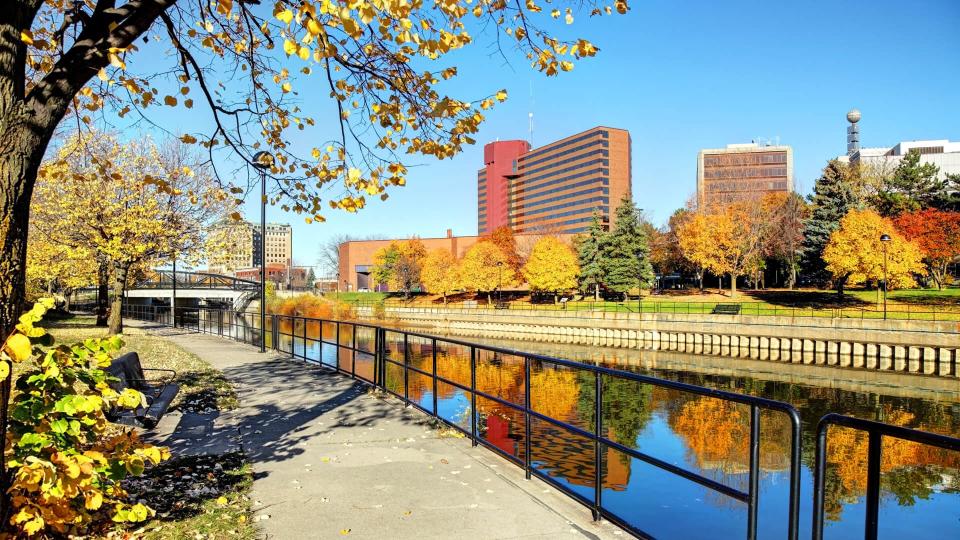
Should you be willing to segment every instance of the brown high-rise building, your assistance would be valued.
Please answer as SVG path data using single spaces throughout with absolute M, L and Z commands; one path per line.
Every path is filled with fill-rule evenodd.
M 626 130 L 603 127 L 597 127 L 532 150 L 528 142 L 520 140 L 492 142 L 484 146 L 484 167 L 478 171 L 478 231 L 482 236 L 505 224 L 518 234 L 544 233 L 569 234 L 583 232 L 588 228 L 594 211 L 599 211 L 605 223 L 609 224 L 622 198 L 631 194 L 631 139 Z
M 752 144 L 732 144 L 723 149 L 704 149 L 698 153 L 697 180 L 697 205 L 703 208 L 756 198 L 771 192 L 789 192 L 793 190 L 793 159 L 792 148 L 788 146 L 763 146 Z

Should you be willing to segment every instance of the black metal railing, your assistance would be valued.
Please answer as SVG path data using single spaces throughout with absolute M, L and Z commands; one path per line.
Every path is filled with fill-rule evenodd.
M 825 515 L 824 500 L 828 450 L 827 433 L 831 425 L 862 431 L 868 434 L 864 531 L 864 540 L 874 540 L 878 537 L 882 449 L 884 437 L 899 439 L 946 450 L 960 452 L 960 439 L 933 433 L 832 413 L 821 418 L 817 427 L 814 479 L 813 540 L 822 540 L 823 536 Z
M 390 393 L 470 438 L 474 446 L 482 445 L 525 469 L 526 478 L 536 477 L 591 509 L 595 519 L 605 518 L 638 537 L 653 538 L 646 531 L 609 508 L 603 501 L 603 454 L 611 458 L 611 451 L 633 458 L 746 505 L 746 537 L 757 538 L 761 449 L 761 411 L 785 415 L 790 425 L 790 447 L 787 538 L 795 540 L 799 533 L 801 450 L 801 424 L 798 412 L 791 404 L 546 356 L 363 323 L 273 314 L 268 317 L 263 337 L 268 347 L 302 360 L 332 369 Z M 604 388 L 619 379 L 749 407 L 749 464 L 746 489 L 728 485 L 612 439 L 605 432 L 605 409 Z M 830 424 L 868 431 L 869 439 L 866 539 L 876 538 L 879 497 L 879 460 L 882 435 L 953 450 L 960 450 L 960 439 L 829 413 L 819 421 L 815 460 L 813 538 L 822 539 L 827 448 L 825 435 Z M 124 316 L 226 337 L 253 345 L 260 344 L 259 314 L 207 308 L 177 308 L 172 316 L 168 306 L 124 306 Z M 589 441 L 582 447 L 593 453 L 592 492 L 589 496 L 559 481 L 542 470 L 544 461 L 535 458 L 531 432 L 534 422 L 562 431 L 568 438 Z M 585 376 L 592 387 L 592 413 L 585 423 L 553 417 L 543 411 L 541 389 L 531 383 L 532 376 L 548 370 L 571 371 Z M 510 410 L 523 426 L 522 444 L 510 452 L 487 440 L 478 404 L 481 400 Z M 462 390 L 469 398 L 469 421 L 462 424 L 445 416 L 437 401 L 442 386 Z M 477 378 L 478 367 L 523 375 L 520 395 L 482 387 Z M 417 399 L 411 387 L 415 381 L 430 392 L 429 399 Z M 457 362 L 469 362 L 469 378 L 451 369 Z

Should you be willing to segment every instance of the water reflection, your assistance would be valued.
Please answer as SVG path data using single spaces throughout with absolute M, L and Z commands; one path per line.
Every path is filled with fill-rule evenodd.
M 847 370 L 838 371 L 849 380 L 817 379 L 818 367 L 787 365 L 625 350 L 508 342 L 498 339 L 496 345 L 596 363 L 699 385 L 750 394 L 792 403 L 801 413 L 804 440 L 800 535 L 809 536 L 815 422 L 826 413 L 835 412 L 956 436 L 960 435 L 960 386 L 955 382 L 900 375 L 860 374 Z M 607 438 L 744 491 L 748 484 L 750 415 L 745 406 L 603 375 L 602 428 Z M 601 485 L 605 507 L 656 536 L 671 538 L 725 538 L 745 535 L 746 505 L 666 473 L 611 448 L 600 448 Z M 517 408 L 526 402 L 524 357 L 477 350 L 474 370 L 469 348 L 424 338 L 410 337 L 405 344 L 399 333 L 387 333 L 387 357 L 403 363 L 405 346 L 410 366 L 469 388 L 474 378 L 478 389 L 496 399 L 477 398 L 476 422 L 479 436 L 506 456 L 521 462 L 525 459 L 527 426 Z M 882 455 L 881 535 L 887 537 L 960 538 L 960 455 L 885 437 Z M 826 503 L 827 537 L 843 538 L 862 535 L 866 481 L 867 434 L 844 428 L 830 429 Z M 593 441 L 536 419 L 530 425 L 530 450 L 533 466 L 586 499 L 593 500 L 596 459 Z M 594 394 L 597 382 L 592 373 L 535 361 L 530 366 L 530 404 L 537 412 L 590 431 L 595 430 Z M 784 414 L 765 411 L 761 417 L 760 537 L 779 538 L 786 534 L 790 423 Z M 281 348 L 348 369 L 373 380 L 373 356 L 319 345 L 322 336 L 372 353 L 374 336 L 358 326 L 280 324 L 281 337 Z M 469 393 L 411 370 L 405 383 L 402 367 L 386 366 L 386 387 L 469 431 L 473 415 Z

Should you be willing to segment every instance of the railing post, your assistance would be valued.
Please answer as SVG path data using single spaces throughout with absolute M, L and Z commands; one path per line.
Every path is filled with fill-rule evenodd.
M 748 540 L 752 540 L 756 539 L 757 525 L 759 483 L 759 462 L 760 440 L 760 412 L 758 407 L 754 403 L 750 407 L 750 444 L 749 467 L 749 491 L 747 536 Z
M 594 521 L 600 521 L 602 514 L 602 480 L 603 476 L 602 471 L 602 452 L 603 448 L 600 440 L 603 432 L 603 415 L 602 411 L 603 401 L 602 397 L 603 393 L 603 385 L 602 372 L 594 371 L 595 381 L 595 437 L 594 442 L 595 458 L 594 462 L 595 470 L 595 486 L 593 516 Z
M 432 412 L 434 416 L 438 416 L 438 411 L 437 407 L 438 403 L 438 398 L 437 394 L 438 390 L 437 371 L 437 346 L 436 339 L 432 339 Z
M 880 493 L 880 469 L 882 446 L 882 435 L 878 432 L 871 429 L 868 433 L 868 449 L 865 524 L 864 539 L 869 540 L 875 540 L 878 535 L 878 520 Z
M 812 537 L 813 540 L 822 540 L 823 536 L 824 518 L 824 497 L 826 468 L 827 434 L 828 425 L 821 420 L 817 428 L 817 433 L 815 447 L 814 483 L 813 488 L 814 497 L 813 510 Z
M 352 326 L 351 353 L 351 376 L 356 378 L 356 374 L 355 370 L 356 366 L 357 332 L 357 327 L 355 323 Z
M 471 374 L 471 423 L 472 445 L 474 447 L 478 445 L 478 428 L 476 404 L 476 348 L 472 346 L 470 348 Z
M 403 334 L 403 381 L 405 406 L 410 406 L 409 393 L 409 356 L 408 335 L 405 331 Z
M 524 356 L 524 367 L 525 371 L 524 382 L 524 407 L 525 423 L 524 450 L 525 477 L 529 480 L 531 477 L 531 468 L 532 464 L 531 453 L 531 417 L 530 376 L 531 372 L 530 359 L 528 356 Z

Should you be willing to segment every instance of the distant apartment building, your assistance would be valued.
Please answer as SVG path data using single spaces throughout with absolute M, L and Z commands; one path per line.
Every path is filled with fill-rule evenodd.
M 847 113 L 847 155 L 837 157 L 842 162 L 857 164 L 876 168 L 883 172 L 890 173 L 911 150 L 918 152 L 920 156 L 920 162 L 933 164 L 939 168 L 939 179 L 951 174 L 960 174 L 960 142 L 953 142 L 945 139 L 902 141 L 891 147 L 870 147 L 864 148 L 860 146 L 860 138 L 859 123 L 862 117 L 860 111 L 854 108 Z
M 631 194 L 631 138 L 626 130 L 603 127 L 596 127 L 535 149 L 525 140 L 496 141 L 484 146 L 484 167 L 478 171 L 478 229 L 480 236 L 489 233 L 501 226 L 507 225 L 517 234 L 549 233 L 556 234 L 573 234 L 585 231 L 589 226 L 593 213 L 597 210 L 608 225 L 622 198 Z
M 266 223 L 265 254 L 265 260 L 267 264 L 279 264 L 288 265 L 292 264 L 292 227 L 288 224 Z
M 213 226 L 207 238 L 207 243 L 212 254 L 208 263 L 208 271 L 212 273 L 234 275 L 238 270 L 259 267 L 261 259 L 261 235 L 260 226 L 246 221 L 224 221 Z M 292 260 L 292 227 L 288 224 L 267 223 L 266 227 L 265 258 L 267 264 L 290 265 Z
M 703 149 L 698 153 L 697 174 L 697 201 L 699 207 L 704 208 L 757 198 L 767 193 L 793 191 L 793 152 L 791 147 L 776 145 L 762 145 L 755 143 L 747 144 L 730 144 L 721 149 Z

